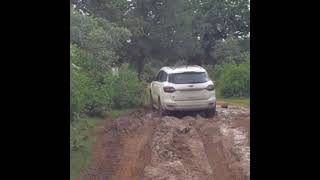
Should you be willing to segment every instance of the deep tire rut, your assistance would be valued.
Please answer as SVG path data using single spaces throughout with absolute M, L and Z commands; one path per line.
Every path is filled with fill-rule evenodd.
M 103 127 L 98 130 L 98 138 L 95 148 L 94 157 L 91 168 L 83 174 L 82 179 L 91 180 L 197 180 L 250 180 L 249 160 L 250 150 L 249 144 L 250 126 L 250 110 L 236 107 L 226 109 L 217 109 L 218 113 L 214 118 L 204 118 L 199 115 L 193 116 L 186 116 L 178 118 L 174 116 L 167 116 L 159 118 L 158 114 L 145 110 L 141 110 L 113 120 L 106 121 Z

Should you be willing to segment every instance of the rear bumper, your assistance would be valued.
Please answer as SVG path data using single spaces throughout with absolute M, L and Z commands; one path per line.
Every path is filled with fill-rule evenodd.
M 216 105 L 216 99 L 217 98 L 213 97 L 207 100 L 188 101 L 173 101 L 169 99 L 165 101 L 162 102 L 163 106 L 164 106 L 163 108 L 167 110 L 176 111 L 182 110 L 183 111 L 203 110 L 214 108 Z

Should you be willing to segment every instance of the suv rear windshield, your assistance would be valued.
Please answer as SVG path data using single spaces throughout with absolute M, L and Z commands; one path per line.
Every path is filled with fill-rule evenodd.
M 179 73 L 169 74 L 169 76 L 168 81 L 175 84 L 187 84 L 202 83 L 207 82 L 209 79 L 207 75 L 207 73 L 203 72 L 186 72 L 184 73 Z

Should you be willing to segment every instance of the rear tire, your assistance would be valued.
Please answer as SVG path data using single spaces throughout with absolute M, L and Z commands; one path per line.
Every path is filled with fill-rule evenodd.
M 155 110 L 154 105 L 154 103 L 151 92 L 150 90 L 150 101 L 149 99 L 150 103 L 150 108 L 153 112 Z
M 206 110 L 206 112 L 205 113 L 207 118 L 212 118 L 216 113 L 216 105 L 211 109 Z
M 167 113 L 166 114 L 166 110 L 163 109 L 161 103 L 160 99 L 159 97 L 158 104 L 158 110 L 160 117 L 162 117 L 166 115 Z

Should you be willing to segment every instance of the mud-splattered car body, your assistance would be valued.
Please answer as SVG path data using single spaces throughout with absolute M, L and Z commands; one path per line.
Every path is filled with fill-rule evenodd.
M 209 113 L 214 113 L 216 108 L 216 101 L 214 84 L 208 75 L 205 69 L 199 66 L 182 66 L 178 67 L 165 67 L 161 68 L 156 78 L 151 82 L 150 87 L 150 92 L 151 106 L 152 106 L 162 112 L 175 111 L 205 110 Z

